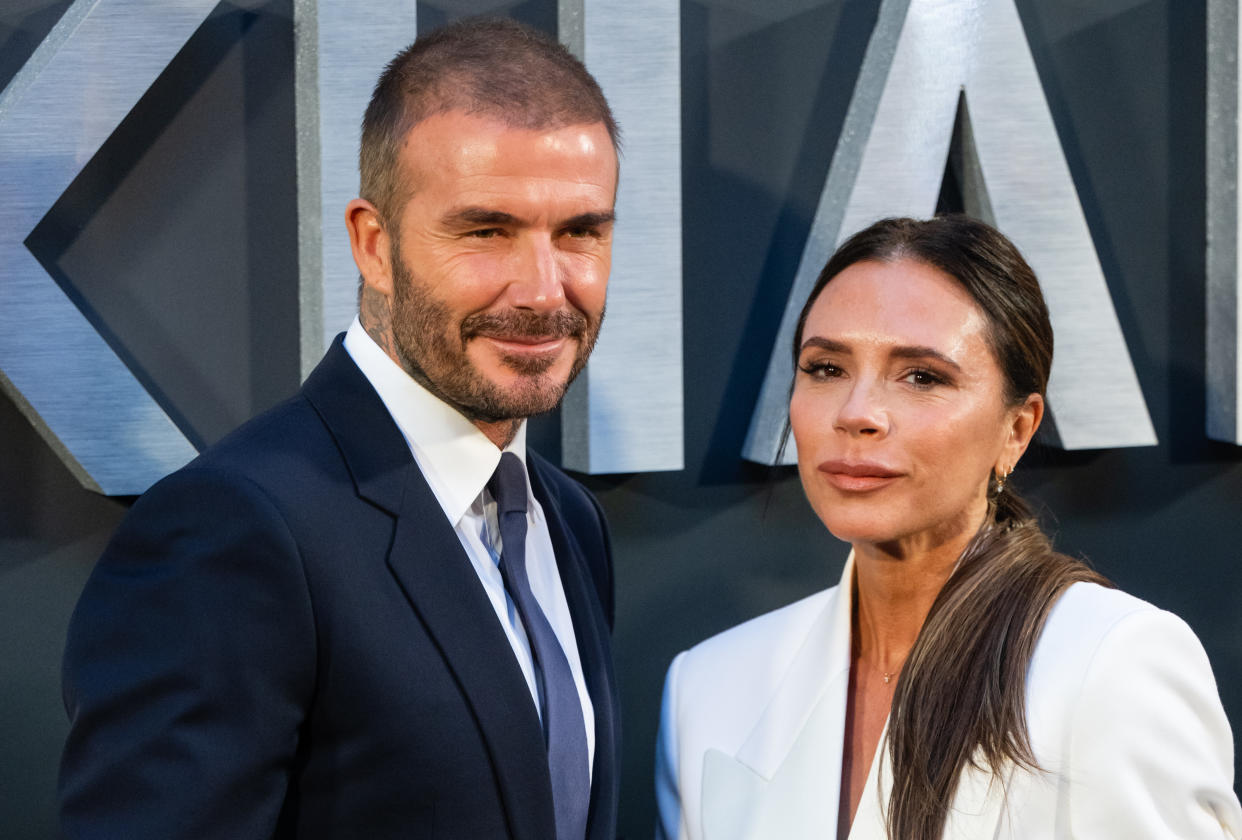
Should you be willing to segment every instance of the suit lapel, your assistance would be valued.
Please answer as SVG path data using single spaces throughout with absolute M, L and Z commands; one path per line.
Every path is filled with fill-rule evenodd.
M 620 732 L 618 702 L 609 635 L 594 584 L 590 579 L 586 559 L 566 520 L 565 513 L 550 481 L 543 476 L 544 464 L 535 457 L 528 457 L 532 488 L 544 511 L 563 588 L 568 604 L 587 688 L 594 708 L 595 722 L 595 750 L 587 837 L 609 840 L 616 824 L 618 800 L 616 771 Z
M 387 562 L 456 677 L 487 742 L 515 840 L 544 840 L 554 834 L 552 791 L 546 762 L 532 760 L 545 754 L 543 734 L 526 683 L 492 607 L 458 539 L 421 473 L 411 464 L 403 503 Z
M 345 351 L 339 336 L 302 389 L 337 441 L 360 495 L 395 516 L 394 536 L 387 561 L 391 571 L 430 634 L 460 686 L 488 746 L 514 840 L 545 840 L 555 834 L 550 776 L 545 763 L 530 760 L 545 753 L 542 730 L 524 678 L 493 609 L 455 533 L 413 459 L 405 441 L 379 397 Z

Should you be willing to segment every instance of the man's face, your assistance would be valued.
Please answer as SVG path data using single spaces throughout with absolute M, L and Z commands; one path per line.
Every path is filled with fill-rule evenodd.
M 490 423 L 530 416 L 554 408 L 589 356 L 603 317 L 610 264 L 617 163 L 616 153 L 602 123 L 547 130 L 514 129 L 494 120 L 454 111 L 426 119 L 410 131 L 401 155 L 402 173 L 409 180 L 410 198 L 392 224 L 392 332 L 399 361 L 412 376 L 473 421 Z

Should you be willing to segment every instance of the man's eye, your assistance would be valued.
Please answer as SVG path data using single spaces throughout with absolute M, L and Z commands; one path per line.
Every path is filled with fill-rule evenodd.
M 567 228 L 565 232 L 568 237 L 579 239 L 595 237 L 599 234 L 594 228 L 586 227 Z
M 497 228 L 489 228 L 485 229 L 479 229 L 470 231 L 467 235 L 470 237 L 484 239 L 493 238 L 501 234 L 501 230 Z

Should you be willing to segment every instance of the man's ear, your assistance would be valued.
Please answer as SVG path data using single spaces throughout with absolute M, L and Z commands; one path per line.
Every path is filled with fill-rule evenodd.
M 1012 471 L 1030 443 L 1042 420 L 1045 409 L 1045 399 L 1038 393 L 1029 394 L 1024 403 L 1011 410 L 1010 417 L 1009 435 L 996 468 L 996 474 L 1002 476 Z
M 356 197 L 347 205 L 345 218 L 353 256 L 365 286 L 387 297 L 391 297 L 393 289 L 391 257 L 391 239 L 385 228 L 378 211 L 369 201 Z

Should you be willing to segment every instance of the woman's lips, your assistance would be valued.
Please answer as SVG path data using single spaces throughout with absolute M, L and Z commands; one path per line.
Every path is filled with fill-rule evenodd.
M 824 474 L 830 484 L 842 490 L 856 492 L 874 490 L 889 484 L 901 476 L 900 472 L 873 462 L 832 460 L 821 463 L 818 467 L 819 471 Z

